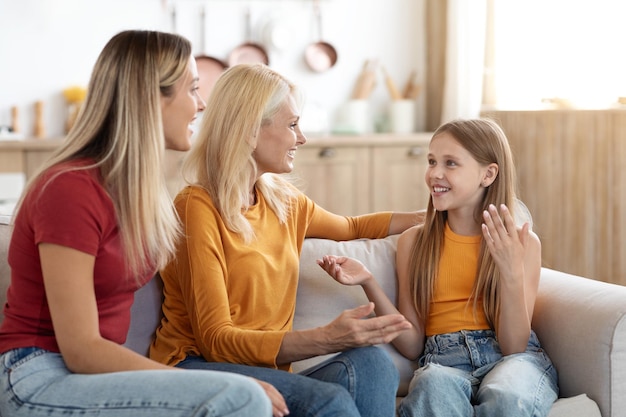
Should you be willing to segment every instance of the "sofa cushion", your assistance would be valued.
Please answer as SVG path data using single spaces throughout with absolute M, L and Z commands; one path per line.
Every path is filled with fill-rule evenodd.
M 360 286 L 344 286 L 336 282 L 314 262 L 325 255 L 329 254 L 350 256 L 359 260 L 370 270 L 390 299 L 396 301 L 395 251 L 398 236 L 391 236 L 383 239 L 371 240 L 365 239 L 339 242 L 322 239 L 305 239 L 300 260 L 300 280 L 297 293 L 294 329 L 303 329 L 319 327 L 329 323 L 345 310 L 365 304 L 369 301 Z M 407 393 L 408 385 L 417 364 L 405 358 L 391 344 L 381 345 L 390 355 L 400 372 L 401 380 L 398 395 L 403 397 Z M 299 372 L 320 362 L 334 355 L 326 355 L 293 363 L 294 372 Z

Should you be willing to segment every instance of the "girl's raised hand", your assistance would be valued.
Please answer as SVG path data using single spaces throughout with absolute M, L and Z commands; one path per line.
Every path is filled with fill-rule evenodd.
M 529 224 L 525 223 L 519 231 L 507 206 L 502 204 L 499 212 L 495 205 L 491 205 L 483 213 L 484 222 L 482 225 L 483 236 L 490 252 L 496 263 L 505 276 L 511 276 L 508 272 L 515 274 L 517 272 L 516 268 L 523 268 L 526 244 L 529 237 Z
M 345 285 L 361 285 L 365 283 L 373 277 L 369 270 L 359 261 L 355 259 L 343 256 L 326 255 L 321 259 L 317 259 L 317 264 L 329 274 L 334 279 L 338 282 Z

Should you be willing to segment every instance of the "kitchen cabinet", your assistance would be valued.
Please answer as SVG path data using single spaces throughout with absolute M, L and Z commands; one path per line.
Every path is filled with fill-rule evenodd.
M 48 139 L 44 140 L 38 139 L 30 139 L 26 140 L 14 140 L 0 141 L 0 173 L 15 173 L 19 172 L 24 173 L 27 181 L 39 167 L 53 152 L 61 143 L 63 139 Z
M 427 162 L 426 155 L 430 133 L 416 133 L 414 134 L 379 134 L 352 136 L 311 137 L 306 144 L 298 149 L 294 165 L 296 185 L 319 205 L 332 212 L 344 215 L 356 215 L 379 211 L 410 211 L 425 208 L 428 201 L 429 194 L 423 180 Z
M 543 266 L 626 286 L 626 185 L 626 109 L 621 109 L 593 110 L 484 111 L 483 115 L 498 121 L 510 141 L 517 169 L 521 198 L 533 215 L 533 229 L 542 241 Z
M 427 162 L 426 155 L 431 133 L 404 134 L 334 135 L 322 136 L 310 136 L 306 144 L 298 148 L 294 162 L 293 180 L 295 185 L 321 206 L 334 213 L 345 215 L 356 215 L 379 211 L 412 211 L 426 207 L 429 195 L 423 180 Z M 35 171 L 52 153 L 62 140 L 34 140 L 0 142 L 0 172 L 23 172 L 28 180 Z M 184 152 L 166 151 L 165 164 L 165 175 L 169 192 L 173 197 L 185 184 L 180 172 Z
M 359 214 L 368 212 L 370 207 L 369 195 L 370 181 L 370 153 L 368 147 L 338 145 L 330 146 L 314 146 L 306 145 L 298 149 L 294 163 L 295 185 L 322 207 L 334 213 L 349 215 L 350 214 Z
M 429 191 L 424 180 L 424 176 L 427 165 L 428 142 L 415 142 L 417 143 L 397 146 L 378 146 L 371 149 L 372 154 L 371 197 L 371 211 L 384 211 L 388 210 L 401 211 L 409 211 L 428 207 Z

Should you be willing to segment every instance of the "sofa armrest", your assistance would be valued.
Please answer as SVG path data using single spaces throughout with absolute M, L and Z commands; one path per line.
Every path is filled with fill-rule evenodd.
M 540 286 L 533 317 L 533 327 L 557 369 L 559 374 L 560 397 L 569 397 L 585 393 L 597 403 L 604 417 L 615 417 L 626 410 L 626 321 L 626 287 L 579 277 L 543 267 L 541 275 Z

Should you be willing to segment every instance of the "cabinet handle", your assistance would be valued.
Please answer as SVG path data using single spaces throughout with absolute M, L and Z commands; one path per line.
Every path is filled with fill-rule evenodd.
M 408 150 L 407 155 L 410 159 L 411 158 L 419 157 L 424 155 L 424 148 L 420 146 L 413 146 Z
M 322 158 L 332 158 L 335 156 L 336 152 L 334 148 L 328 147 L 324 147 L 326 148 L 321 149 L 319 153 L 319 157 Z

